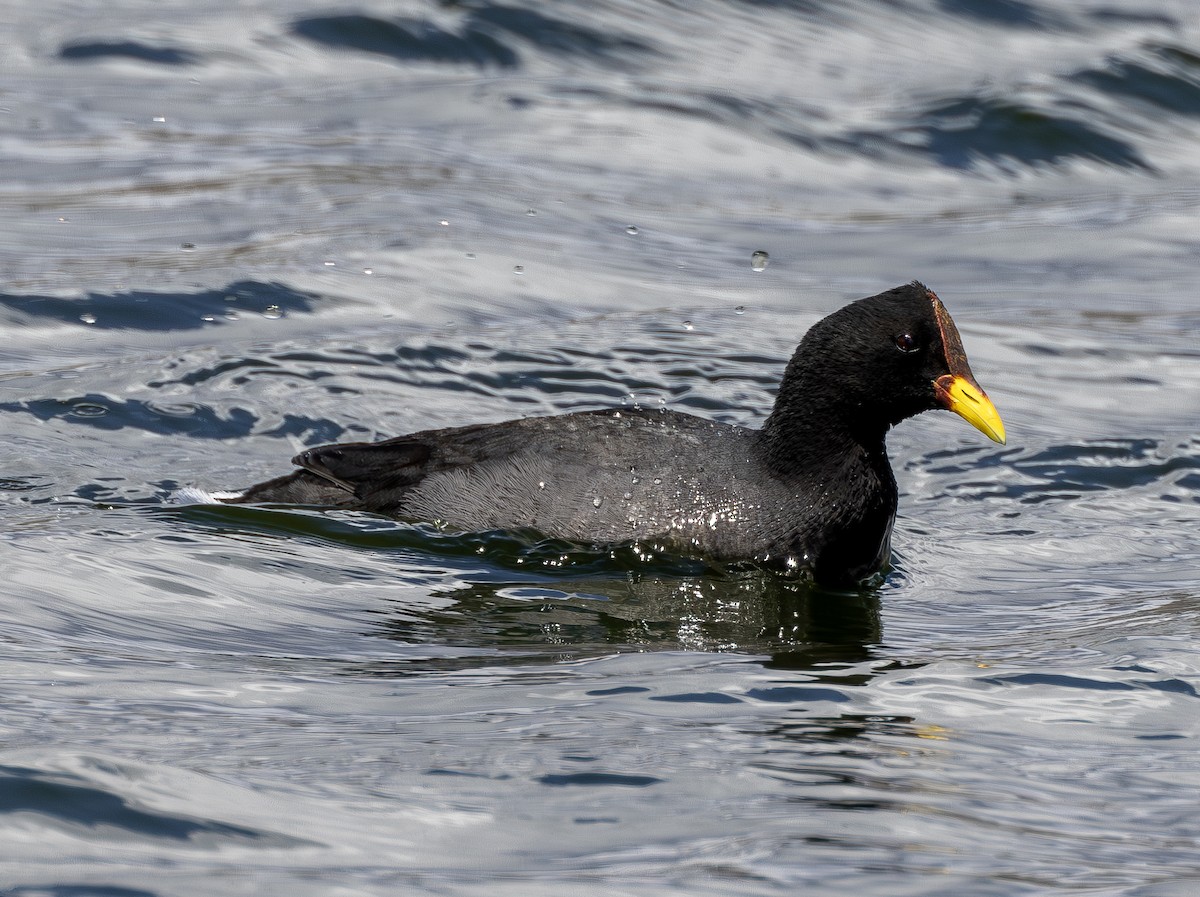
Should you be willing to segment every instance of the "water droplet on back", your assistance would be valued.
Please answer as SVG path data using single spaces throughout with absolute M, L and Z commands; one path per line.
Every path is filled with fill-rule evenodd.
M 631 224 L 625 228 L 625 232 L 630 235 L 637 235 L 641 232 L 637 226 Z
M 751 258 L 752 268 L 755 272 L 761 272 L 769 265 L 769 255 L 766 251 L 758 250 L 753 253 Z

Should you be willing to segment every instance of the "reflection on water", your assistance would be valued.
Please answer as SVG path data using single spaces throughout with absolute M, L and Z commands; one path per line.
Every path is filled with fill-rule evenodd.
M 718 651 L 770 655 L 773 666 L 803 669 L 822 663 L 866 660 L 881 640 L 880 601 L 877 590 L 834 591 L 759 568 L 716 568 L 696 559 L 659 557 L 648 561 L 635 545 L 590 548 L 518 532 L 446 533 L 427 523 L 406 524 L 355 512 L 263 508 L 240 505 L 198 505 L 162 508 L 148 503 L 147 509 L 220 534 L 312 545 L 394 559 L 398 575 L 427 581 L 430 601 L 380 611 L 373 632 L 406 644 L 441 644 L 480 649 L 477 663 L 496 663 L 495 649 L 509 650 L 512 664 L 602 656 L 618 651 L 663 650 Z
M 226 840 L 241 839 L 280 839 L 272 834 L 200 819 L 184 818 L 140 809 L 120 796 L 93 785 L 80 776 L 65 774 L 51 775 L 41 770 L 0 765 L 0 814 L 30 813 L 47 816 L 59 827 L 66 828 L 121 830 L 141 836 L 186 841 L 205 838 Z
M 0 293 L 0 324 L 22 327 L 40 327 L 52 323 L 75 325 L 81 322 L 97 330 L 176 332 L 226 326 L 242 321 L 240 316 L 264 315 L 274 308 L 276 315 L 312 313 L 321 305 L 321 297 L 291 289 L 281 284 L 237 280 L 219 288 L 198 290 L 186 293 L 148 290 L 135 290 L 110 293 L 90 292 L 83 297 L 63 298 L 51 295 Z
M 866 659 L 880 639 L 879 598 L 874 592 L 832 593 L 808 583 L 785 580 L 768 570 L 737 573 L 663 577 L 631 573 L 621 577 L 476 582 L 451 588 L 434 588 L 433 594 L 453 600 L 451 606 L 417 615 L 410 609 L 383 615 L 377 626 L 384 636 L 404 642 L 423 641 L 480 647 L 506 647 L 534 653 L 544 659 L 569 659 L 633 650 L 722 651 L 771 655 L 771 666 L 804 669 L 825 663 L 848 663 Z

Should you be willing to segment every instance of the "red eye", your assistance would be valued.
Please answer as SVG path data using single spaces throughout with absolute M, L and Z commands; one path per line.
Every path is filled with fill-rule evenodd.
M 895 337 L 895 344 L 902 352 L 909 353 L 915 352 L 920 348 L 916 339 L 911 333 L 904 332 Z

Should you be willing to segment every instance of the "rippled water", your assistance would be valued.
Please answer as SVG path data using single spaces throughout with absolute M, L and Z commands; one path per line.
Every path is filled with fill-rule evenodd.
M 1196 258 L 1200 257 L 1200 30 L 1191 3 L 1059 3 L 1006 0 L 399 5 L 330 7 L 293 3 L 10 8 L 2 112 L 0 339 L 0 684 L 0 892 L 26 897 L 264 894 L 547 894 L 1190 895 L 1200 893 L 1199 744 L 1200 361 Z M 180 487 L 233 488 L 284 472 L 298 446 L 607 405 L 668 407 L 753 426 L 768 413 L 780 369 L 806 327 L 842 303 L 918 277 L 938 291 L 958 321 L 975 372 L 1004 415 L 1010 444 L 995 447 L 951 415 L 926 415 L 896 428 L 889 441 L 902 494 L 892 571 L 878 589 L 833 594 L 774 577 L 496 534 L 468 538 L 361 514 L 172 504 Z

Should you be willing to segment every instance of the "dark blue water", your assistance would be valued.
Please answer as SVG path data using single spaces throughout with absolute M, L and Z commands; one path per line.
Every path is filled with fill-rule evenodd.
M 0 892 L 25 897 L 326 894 L 1048 895 L 1179 897 L 1200 893 L 1200 661 L 1200 344 L 1200 21 L 1190 3 L 938 2 L 751 2 L 352 6 L 214 3 L 11 8 L 0 97 L 0 620 Z M 283 473 L 300 446 L 605 405 L 667 407 L 754 426 L 769 412 L 779 371 L 806 327 L 842 303 L 916 278 L 935 288 L 955 316 L 977 375 L 1005 417 L 1010 442 L 996 447 L 951 415 L 922 415 L 888 439 L 902 494 L 891 572 L 878 588 L 835 594 L 762 574 L 496 534 L 470 538 L 365 515 L 171 503 L 180 488 L 229 489 Z

